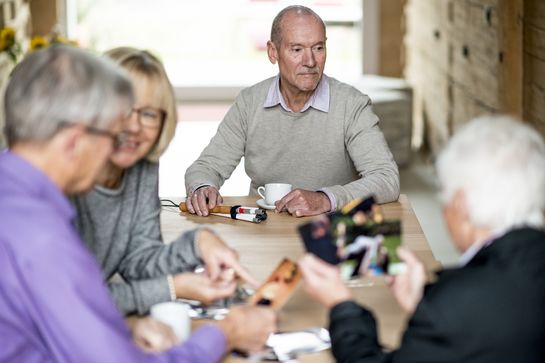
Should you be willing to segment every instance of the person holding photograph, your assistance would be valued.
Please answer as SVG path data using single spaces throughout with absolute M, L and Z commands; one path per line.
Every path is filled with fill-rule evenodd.
M 424 266 L 411 251 L 400 247 L 397 254 L 406 264 L 406 270 L 390 278 L 392 292 L 401 307 L 411 315 L 400 346 L 391 352 L 379 345 L 375 318 L 371 312 L 354 301 L 351 293 L 340 278 L 338 269 L 308 254 L 299 261 L 307 292 L 318 301 L 330 309 L 330 330 L 333 354 L 339 363 L 372 362 L 455 362 L 478 363 L 513 362 L 545 362 L 545 314 L 542 309 L 545 304 L 545 252 L 544 214 L 545 206 L 545 144 L 541 136 L 529 126 L 507 117 L 487 116 L 473 121 L 459 130 L 441 153 L 437 162 L 444 216 L 452 239 L 462 253 L 460 266 L 439 271 L 435 282 L 428 284 Z

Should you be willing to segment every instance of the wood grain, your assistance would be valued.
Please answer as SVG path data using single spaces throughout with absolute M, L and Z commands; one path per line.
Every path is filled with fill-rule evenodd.
M 165 241 L 171 241 L 183 232 L 196 227 L 209 227 L 216 231 L 225 241 L 239 252 L 242 264 L 247 267 L 254 276 L 260 280 L 264 280 L 285 256 L 295 260 L 304 254 L 304 247 L 298 236 L 296 227 L 310 218 L 296 218 L 284 213 L 269 212 L 269 218 L 260 224 L 256 224 L 214 216 L 200 217 L 179 212 L 177 208 L 164 207 L 161 216 L 162 233 Z M 373 310 L 377 317 L 381 343 L 389 347 L 397 346 L 406 323 L 406 315 L 399 309 L 382 277 L 367 277 L 358 281 L 359 286 L 352 287 L 356 300 Z M 415 215 L 406 196 L 402 195 L 398 202 L 382 205 L 385 219 L 402 219 L 402 242 L 414 251 L 430 270 L 438 268 L 439 264 L 434 257 Z M 279 314 L 279 328 L 284 331 L 301 329 L 318 326 L 327 326 L 327 311 L 309 298 L 300 286 Z M 300 362 L 335 362 L 329 351 L 300 357 Z M 230 205 L 239 204 L 253 207 L 257 198 L 251 197 L 224 197 L 224 204 Z M 243 360 L 227 357 L 224 362 L 238 362 Z

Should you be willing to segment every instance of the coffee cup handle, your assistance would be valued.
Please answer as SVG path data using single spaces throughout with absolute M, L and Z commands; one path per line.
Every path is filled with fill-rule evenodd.
M 264 196 L 265 188 L 264 186 L 259 186 L 257 189 L 257 193 L 264 199 L 265 199 L 265 194 Z

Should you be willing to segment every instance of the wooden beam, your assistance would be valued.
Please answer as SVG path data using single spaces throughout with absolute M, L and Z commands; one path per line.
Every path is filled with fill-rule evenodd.
M 501 112 L 505 112 L 520 118 L 523 118 L 523 18 L 524 0 L 504 0 L 499 2 L 498 7 L 500 31 L 499 38 L 500 52 L 499 56 L 503 65 L 500 69 L 499 77 L 502 102 Z

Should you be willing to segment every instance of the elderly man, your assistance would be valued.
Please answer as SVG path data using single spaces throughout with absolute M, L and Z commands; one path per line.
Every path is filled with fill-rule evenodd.
M 217 362 L 230 347 L 253 350 L 260 348 L 274 327 L 274 314 L 265 309 L 247 308 L 232 310 L 224 321 L 201 328 L 182 345 L 178 345 L 160 355 L 146 355 L 131 342 L 130 335 L 105 286 L 100 268 L 78 236 L 73 225 L 74 211 L 65 194 L 73 194 L 89 189 L 112 151 L 123 138 L 119 132 L 123 121 L 132 107 L 133 99 L 130 81 L 116 66 L 103 59 L 98 59 L 80 50 L 63 47 L 53 47 L 28 55 L 14 70 L 5 95 L 6 132 L 9 150 L 0 154 L 0 318 L 0 362 L 144 362 Z
M 545 312 L 545 235 L 544 231 L 545 187 L 545 145 L 542 138 L 528 126 L 510 119 L 489 117 L 472 122 L 455 135 L 441 155 L 437 164 L 444 205 L 444 217 L 454 242 L 462 254 L 459 267 L 446 269 L 438 274 L 437 281 L 424 288 L 426 278 L 424 268 L 409 250 L 398 249 L 400 257 L 407 262 L 408 268 L 406 272 L 391 279 L 393 293 L 403 309 L 412 314 L 399 349 L 387 353 L 378 345 L 375 319 L 369 311 L 353 302 L 350 291 L 343 284 L 335 267 L 326 264 L 309 255 L 300 261 L 307 291 L 320 302 L 330 308 L 330 329 L 334 355 L 339 362 L 545 362 Z
M 334 210 L 355 198 L 373 194 L 380 203 L 396 200 L 399 194 L 399 178 L 397 166 L 378 126 L 378 119 L 371 109 L 371 99 L 352 87 L 323 74 L 326 58 L 326 31 L 324 23 L 316 13 L 304 6 L 291 6 L 282 10 L 273 21 L 270 40 L 267 44 L 269 60 L 274 64 L 278 63 L 279 74 L 242 91 L 220 125 L 216 134 L 197 160 L 186 170 L 185 179 L 188 196 L 186 203 L 190 212 L 206 216 L 215 205 L 223 201 L 217 190 L 231 174 L 244 155 L 245 169 L 251 180 L 250 194 L 256 194 L 257 186 L 276 182 L 292 184 L 295 189 L 275 204 L 277 211 L 285 210 L 296 216 L 314 215 Z

